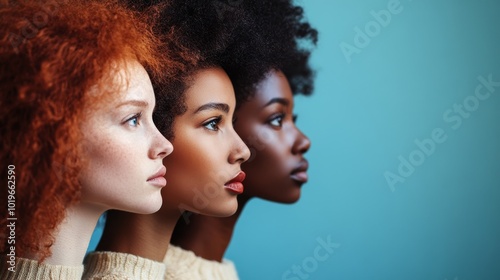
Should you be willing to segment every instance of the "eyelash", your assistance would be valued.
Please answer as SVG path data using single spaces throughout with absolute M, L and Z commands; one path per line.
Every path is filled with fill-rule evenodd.
M 207 129 L 211 131 L 218 131 L 220 129 L 219 124 L 221 121 L 222 120 L 222 116 L 218 116 L 218 117 L 212 119 L 204 123 L 203 122 L 203 126 Z M 211 125 L 213 125 L 216 127 L 212 128 L 208 127 Z
M 280 113 L 272 116 L 271 117 L 268 122 L 268 124 L 274 127 L 282 127 L 282 123 L 284 118 L 285 118 L 285 114 L 284 113 Z M 280 119 L 278 125 L 273 124 L 274 121 L 278 119 Z
M 280 114 L 273 115 L 268 122 L 268 124 L 274 127 L 282 127 L 283 121 L 285 119 L 286 115 L 285 113 L 278 113 Z M 280 122 L 279 125 L 276 125 L 272 124 L 272 122 L 278 119 L 279 117 L 280 118 Z M 294 123 L 295 123 L 298 117 L 295 113 L 292 117 L 293 124 Z
M 142 113 L 138 113 L 136 114 L 130 118 L 125 121 L 124 123 L 125 123 L 133 127 L 137 127 L 139 124 L 140 118 L 141 120 Z M 129 123 L 133 120 L 135 120 L 136 123 L 135 124 L 131 124 Z

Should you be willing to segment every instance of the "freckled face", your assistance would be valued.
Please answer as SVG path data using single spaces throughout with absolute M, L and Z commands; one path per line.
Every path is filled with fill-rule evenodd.
M 226 73 L 221 68 L 210 68 L 199 71 L 194 77 L 193 83 L 185 93 L 187 112 L 175 119 L 174 126 L 174 138 L 172 142 L 175 148 L 175 152 L 164 160 L 168 172 L 166 176 L 169 186 L 162 191 L 165 207 L 176 207 L 181 209 L 212 216 L 229 216 L 237 210 L 237 193 L 233 187 L 238 184 L 227 184 L 233 179 L 240 180 L 237 175 L 240 174 L 240 165 L 249 158 L 249 150 L 233 129 L 232 121 L 235 105 L 235 98 L 232 85 Z
M 144 214 L 156 212 L 162 206 L 161 189 L 165 186 L 164 173 L 163 158 L 172 152 L 173 148 L 170 142 L 162 136 L 153 123 L 152 114 L 155 103 L 155 99 L 151 82 L 145 69 L 137 62 L 130 62 L 121 68 L 116 76 L 115 82 L 120 84 L 121 92 L 94 110 L 89 110 L 81 126 L 84 133 L 83 145 L 84 155 L 88 161 L 88 165 L 81 173 L 80 179 L 82 186 L 82 203 L 96 205 L 104 210 L 115 209 Z M 129 83 L 127 88 L 126 83 L 127 79 Z
M 236 113 L 235 129 L 250 149 L 252 154 L 250 159 L 241 166 L 246 175 L 245 184 L 246 188 L 244 195 L 248 197 L 257 197 L 275 202 L 292 203 L 299 199 L 301 187 L 308 179 L 307 172 L 308 164 L 304 157 L 310 146 L 310 140 L 296 127 L 293 112 L 294 101 L 291 89 L 287 79 L 281 71 L 271 71 L 257 87 L 255 94 L 251 99 L 242 104 Z

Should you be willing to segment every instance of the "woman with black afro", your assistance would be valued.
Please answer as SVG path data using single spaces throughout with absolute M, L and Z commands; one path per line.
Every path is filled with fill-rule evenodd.
M 310 95 L 313 90 L 313 72 L 308 64 L 310 49 L 317 43 L 317 31 L 305 21 L 302 8 L 294 5 L 291 0 L 249 0 L 234 2 L 220 7 L 219 17 L 223 19 L 223 24 L 230 26 L 240 25 L 240 30 L 236 39 L 226 48 L 221 66 L 228 72 L 234 87 L 237 101 L 234 123 L 235 130 L 251 150 L 251 158 L 241 166 L 246 175 L 244 192 L 238 196 L 238 209 L 235 215 L 226 218 L 205 216 L 196 214 L 186 214 L 177 223 L 165 261 L 167 265 L 166 279 L 238 279 L 237 273 L 232 262 L 222 258 L 231 240 L 236 223 L 248 201 L 253 197 L 281 203 L 294 203 L 300 198 L 301 186 L 308 181 L 308 163 L 304 156 L 310 146 L 310 141 L 295 125 L 296 117 L 293 113 L 294 100 L 293 95 L 298 94 Z M 243 25 L 241 19 L 232 23 L 230 15 L 241 12 L 247 16 Z

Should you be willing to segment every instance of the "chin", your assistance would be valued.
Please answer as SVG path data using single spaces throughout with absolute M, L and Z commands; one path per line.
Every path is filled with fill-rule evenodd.
M 109 209 L 113 209 L 137 214 L 152 214 L 160 210 L 162 204 L 161 203 L 157 204 L 159 203 L 149 202 L 151 203 L 145 203 L 142 205 L 133 205 L 118 207 L 113 207 Z
M 227 217 L 231 216 L 236 213 L 237 208 L 233 208 L 235 209 L 226 209 L 210 212 L 200 213 L 200 214 L 208 216 L 219 217 Z
M 225 207 L 224 211 L 222 211 L 221 215 L 218 217 L 227 217 L 231 216 L 236 213 L 236 212 L 238 208 L 238 202 L 236 198 L 236 196 L 229 206 L 227 207 Z
M 141 196 L 137 195 L 131 198 L 125 203 L 127 204 L 122 203 L 121 208 L 112 208 L 119 210 L 139 214 L 152 214 L 160 210 L 163 204 L 163 199 L 161 193 L 161 188 L 156 188 L 152 190 L 145 190 Z
M 222 213 L 221 217 L 227 217 L 231 216 L 236 213 L 236 212 L 238 208 L 238 201 L 235 196 L 234 202 L 230 204 L 232 205 L 231 206 L 225 209 L 224 213 Z
M 273 202 L 285 204 L 293 204 L 297 202 L 300 198 L 301 197 L 301 193 L 300 189 L 292 189 L 294 190 L 284 193 L 280 193 L 279 195 L 271 196 L 273 197 L 268 196 L 268 197 L 261 196 L 262 199 Z
M 123 211 L 131 212 L 139 214 L 152 214 L 160 210 L 161 207 L 163 202 L 162 199 L 158 199 L 160 200 L 149 201 L 148 203 L 145 203 L 142 205 L 137 209 L 135 211 L 125 210 Z
M 230 202 L 229 202 L 222 204 L 217 204 L 214 208 L 208 207 L 207 208 L 195 211 L 191 211 L 198 214 L 215 217 L 228 217 L 233 215 L 237 211 L 238 205 L 236 198 L 233 198 L 235 199 Z
M 297 202 L 300 198 L 300 196 L 296 196 L 298 197 L 293 197 L 280 201 L 276 201 L 279 202 L 280 202 L 284 204 L 293 204 Z

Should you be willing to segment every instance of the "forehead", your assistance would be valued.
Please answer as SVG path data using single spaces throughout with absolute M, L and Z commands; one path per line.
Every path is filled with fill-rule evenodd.
M 197 109 L 197 106 L 211 102 L 228 104 L 232 108 L 234 108 L 235 100 L 233 87 L 231 82 L 225 71 L 220 68 L 210 68 L 201 70 L 194 75 L 191 86 L 186 91 L 186 101 L 189 111 L 193 111 Z
M 153 92 L 152 84 L 146 71 L 142 65 L 136 61 L 128 61 L 118 66 L 116 75 L 114 77 L 114 81 L 120 88 L 121 95 L 127 98 L 153 98 L 155 97 L 149 94 Z
M 241 106 L 251 106 L 256 108 L 261 108 L 266 105 L 270 101 L 274 99 L 283 99 L 287 100 L 290 108 L 293 108 L 293 95 L 288 80 L 284 74 L 280 71 L 275 71 L 273 70 L 267 74 L 265 78 L 257 85 L 254 95 L 246 102 Z
M 89 89 L 86 94 L 88 99 L 86 107 L 90 109 L 94 109 L 102 107 L 114 107 L 118 104 L 128 100 L 142 100 L 150 104 L 154 105 L 155 99 L 153 88 L 148 74 L 144 68 L 139 62 L 132 60 L 116 64 L 112 70 L 108 73 L 109 77 L 103 77 L 100 82 Z

